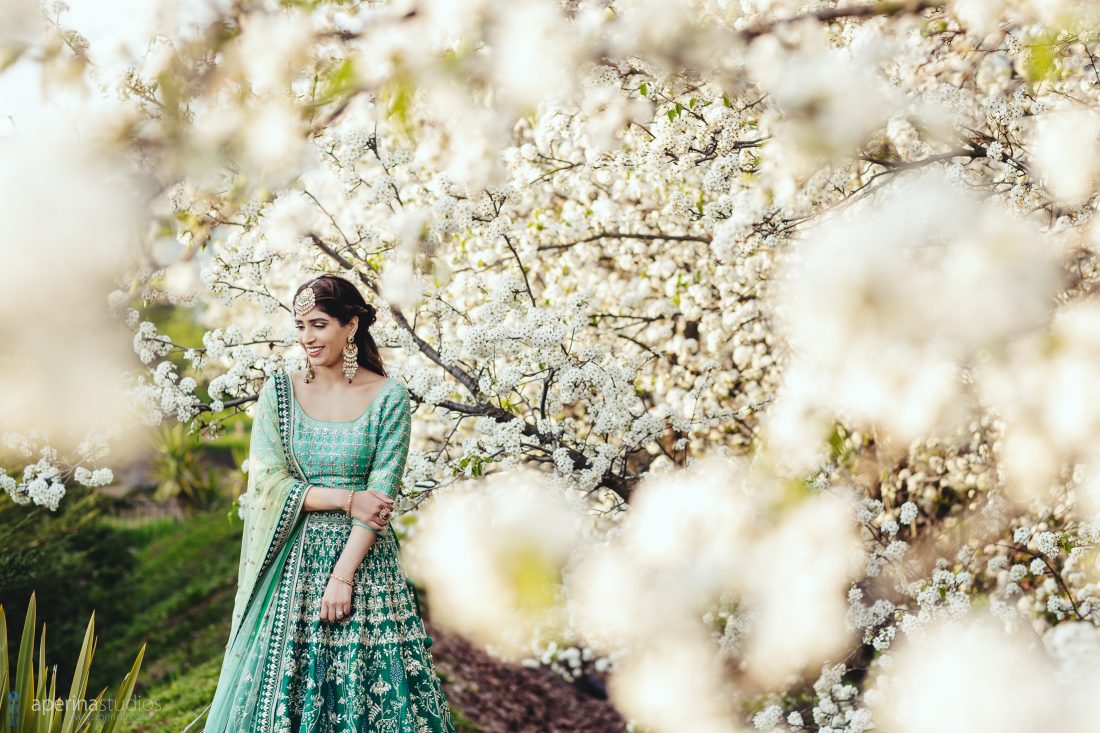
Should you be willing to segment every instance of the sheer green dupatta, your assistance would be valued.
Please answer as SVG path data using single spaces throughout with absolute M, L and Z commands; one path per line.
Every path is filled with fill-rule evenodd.
M 253 421 L 248 462 L 247 491 L 241 497 L 245 510 L 237 593 L 235 597 L 231 630 L 217 687 L 204 731 L 218 733 L 248 729 L 256 717 L 268 718 L 266 711 L 260 712 L 261 703 L 265 659 L 270 651 L 273 636 L 277 638 L 285 631 L 277 613 L 272 611 L 274 591 L 283 572 L 290 549 L 288 540 L 298 522 L 308 485 L 290 449 L 293 440 L 289 396 L 289 375 L 281 369 L 265 382 L 259 395 Z

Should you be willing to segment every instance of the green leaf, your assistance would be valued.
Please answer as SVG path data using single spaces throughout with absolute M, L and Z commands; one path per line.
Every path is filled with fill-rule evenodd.
M 316 108 L 339 99 L 352 91 L 356 85 L 357 76 L 354 62 L 350 59 L 342 59 L 328 66 L 320 73 L 314 100 L 311 105 Z
M 644 97 L 648 95 L 648 86 L 646 82 L 642 82 L 639 88 L 640 95 Z
M 395 119 L 407 133 L 410 127 L 409 120 L 414 91 L 412 85 L 402 80 L 397 80 L 385 89 L 385 96 L 387 103 L 387 114 L 391 119 Z

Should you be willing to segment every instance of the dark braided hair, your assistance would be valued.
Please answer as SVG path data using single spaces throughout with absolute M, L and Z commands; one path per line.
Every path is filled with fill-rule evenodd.
M 333 317 L 343 326 L 347 326 L 353 316 L 358 316 L 359 320 L 353 339 L 358 348 L 357 364 L 371 371 L 387 377 L 379 350 L 369 330 L 370 326 L 377 320 L 377 310 L 374 305 L 366 303 L 362 295 L 353 283 L 342 277 L 332 274 L 323 274 L 299 286 L 295 293 L 294 298 L 307 287 L 312 287 L 315 295 L 316 308 Z

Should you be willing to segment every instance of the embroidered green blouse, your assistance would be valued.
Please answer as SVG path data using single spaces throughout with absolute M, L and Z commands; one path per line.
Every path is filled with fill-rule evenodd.
M 298 433 L 295 451 L 304 470 L 312 483 L 329 487 L 375 490 L 394 497 L 399 491 L 407 457 L 411 433 L 411 416 L 410 401 L 407 389 L 394 379 L 388 377 L 373 400 L 359 417 L 349 421 L 329 421 L 312 418 L 303 410 L 295 395 L 295 417 L 306 430 Z M 361 484 L 364 474 L 367 479 L 365 487 Z M 366 437 L 365 444 L 358 441 Z
M 315 452 L 333 459 L 315 466 L 316 476 L 310 483 L 327 487 L 373 490 L 395 498 L 399 492 L 406 463 L 411 434 L 411 408 L 407 389 L 391 378 L 387 378 L 372 401 L 358 418 L 348 421 L 324 421 L 308 416 L 294 395 L 295 413 L 309 430 L 298 433 L 308 435 L 301 450 L 306 455 Z M 357 441 L 359 422 L 366 420 L 366 444 L 361 452 L 348 452 L 341 449 L 341 444 L 349 440 Z M 360 472 L 368 476 L 366 486 L 345 485 Z M 358 518 L 352 518 L 352 524 L 363 528 L 378 536 L 378 532 Z M 361 461 L 363 456 L 368 456 L 366 468 L 355 464 Z M 383 432 L 378 429 L 379 424 L 386 427 Z M 303 463 L 303 469 L 310 472 Z

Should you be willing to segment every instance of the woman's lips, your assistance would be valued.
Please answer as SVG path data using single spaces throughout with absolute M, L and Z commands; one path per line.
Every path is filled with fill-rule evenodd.
M 307 353 L 311 356 L 315 356 L 319 354 L 321 350 L 325 347 L 321 346 L 323 347 L 317 347 L 316 350 L 312 350 L 308 348 L 306 349 Z

